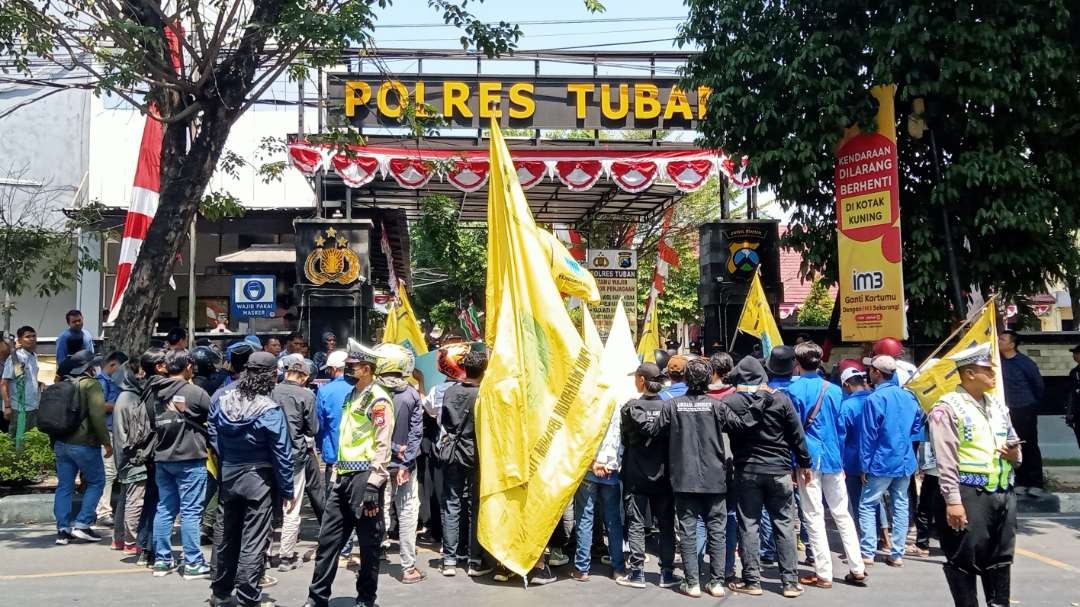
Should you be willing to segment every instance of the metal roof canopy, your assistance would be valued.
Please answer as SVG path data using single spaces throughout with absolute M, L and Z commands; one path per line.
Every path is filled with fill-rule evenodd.
M 672 65 L 679 65 L 698 53 L 681 51 L 515 50 L 513 54 L 491 59 L 477 52 L 449 49 L 395 48 L 378 50 L 376 55 L 361 49 L 347 49 L 341 57 L 350 70 L 363 73 L 365 65 L 382 71 L 381 60 L 416 60 L 416 71 L 399 75 L 423 77 L 423 60 L 435 61 L 475 62 L 475 75 L 483 75 L 485 65 L 503 62 L 532 62 L 535 76 L 540 76 L 542 63 L 591 65 L 593 78 L 600 78 L 599 67 L 641 71 L 651 76 L 656 75 L 658 63 L 669 78 L 673 71 Z M 602 181 L 586 191 L 573 192 L 558 182 L 544 179 L 525 193 L 535 219 L 541 223 L 560 223 L 582 228 L 594 223 L 651 219 L 662 213 L 685 193 L 669 183 L 656 183 L 640 193 L 627 193 L 613 183 Z M 410 223 L 419 217 L 422 198 L 433 195 L 444 195 L 458 201 L 461 221 L 486 221 L 487 186 L 467 194 L 437 177 L 421 189 L 411 190 L 400 187 L 392 177 L 380 175 L 362 188 L 351 189 L 331 170 L 315 179 L 316 193 L 322 201 L 350 202 L 353 208 L 391 208 L 404 210 Z M 540 138 L 540 130 L 536 129 L 531 139 L 506 138 L 510 149 L 549 150 L 569 149 L 642 151 L 699 150 L 696 146 L 661 141 L 654 128 L 650 140 L 601 140 L 596 130 L 592 140 L 548 140 Z M 364 134 L 370 145 L 408 146 L 439 150 L 487 150 L 487 142 L 478 131 L 475 136 L 441 136 L 416 138 L 405 136 Z M 327 104 L 323 101 L 325 73 L 319 69 L 319 101 L 318 132 L 323 132 Z M 289 135 L 290 142 L 302 139 L 305 131 L 302 105 L 299 111 L 298 134 Z

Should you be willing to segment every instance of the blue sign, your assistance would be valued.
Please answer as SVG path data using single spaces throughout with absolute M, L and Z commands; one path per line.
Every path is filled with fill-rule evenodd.
M 231 315 L 235 318 L 266 317 L 272 317 L 276 308 L 275 300 L 276 286 L 276 277 L 272 275 L 245 275 L 243 276 L 233 276 L 233 286 L 231 296 Z

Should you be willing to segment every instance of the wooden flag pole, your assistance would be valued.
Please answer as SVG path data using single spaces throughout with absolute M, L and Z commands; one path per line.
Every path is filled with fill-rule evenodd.
M 982 314 L 989 305 L 998 299 L 999 294 L 994 294 L 991 298 L 986 301 L 976 314 L 971 315 L 940 344 L 924 361 L 918 368 L 919 373 L 926 367 L 928 361 L 932 359 L 951 341 L 971 324 L 976 319 Z

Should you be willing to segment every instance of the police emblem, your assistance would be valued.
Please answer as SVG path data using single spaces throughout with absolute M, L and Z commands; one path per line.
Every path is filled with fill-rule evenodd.
M 755 242 L 743 241 L 741 242 L 732 242 L 729 246 L 729 255 L 727 267 L 729 273 L 734 274 L 748 275 L 753 273 L 760 263 L 760 257 L 756 249 L 760 246 L 760 242 Z
M 329 283 L 348 285 L 360 279 L 361 263 L 358 255 L 350 248 L 347 240 L 332 227 L 315 237 L 315 242 L 316 247 L 307 255 L 304 268 L 306 278 L 312 285 L 321 285 Z

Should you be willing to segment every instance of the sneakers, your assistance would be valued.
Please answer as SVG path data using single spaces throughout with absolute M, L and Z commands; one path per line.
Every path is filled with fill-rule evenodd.
M 456 562 L 450 561 L 443 561 L 441 565 L 440 570 L 441 574 L 445 577 L 454 577 L 456 574 Z
M 724 598 L 726 595 L 722 581 L 717 580 L 713 580 L 706 585 L 704 589 L 710 596 L 718 598 Z
M 119 540 L 115 540 L 110 543 L 109 549 L 115 551 L 120 551 L 124 550 L 125 545 L 123 541 Z
M 760 596 L 764 593 L 761 586 L 758 582 L 749 583 L 739 581 L 729 584 L 729 588 L 734 592 L 739 594 L 743 594 L 751 596 Z
M 590 574 L 587 572 L 583 572 L 575 568 L 570 571 L 570 578 L 577 581 L 582 582 L 588 582 L 590 579 Z
M 174 567 L 173 563 L 168 561 L 155 561 L 152 570 L 153 577 L 163 577 L 168 575 L 173 572 Z
M 211 569 L 209 565 L 204 563 L 193 565 L 185 565 L 181 575 L 184 580 L 196 580 L 209 578 L 211 573 Z
M 140 551 L 138 546 L 134 543 L 124 543 L 122 553 L 126 556 L 138 555 Z
M 288 572 L 297 569 L 299 566 L 299 559 L 295 554 L 291 556 L 281 557 L 277 570 L 280 572 Z
M 274 586 L 278 584 L 278 579 L 265 574 L 260 579 L 259 587 L 266 588 Z
M 102 538 L 91 529 L 84 529 L 76 528 L 71 531 L 71 537 L 87 542 L 99 542 Z
M 404 584 L 411 584 L 420 582 L 426 579 L 426 574 L 420 571 L 415 567 L 410 567 L 402 572 L 401 582 Z
M 490 573 L 493 571 L 493 567 L 485 565 L 481 563 L 470 562 L 467 572 L 468 577 L 481 577 Z
M 678 592 L 686 596 L 693 598 L 699 598 L 701 595 L 701 588 L 696 584 L 692 584 L 685 580 L 678 586 Z
M 623 586 L 635 588 L 645 588 L 646 586 L 645 576 L 642 569 L 630 569 L 628 572 L 621 576 L 616 577 L 615 582 L 617 584 Z
M 142 551 L 140 550 L 137 558 L 135 564 L 138 567 L 151 567 L 152 563 L 152 554 L 148 551 Z
M 602 564 L 607 566 L 611 566 L 612 562 L 611 557 L 608 555 L 603 555 L 601 558 L 601 562 Z
M 888 566 L 898 568 L 902 568 L 904 565 L 902 558 L 897 558 L 887 557 L 885 560 L 885 564 Z
M 555 567 L 563 566 L 569 563 L 569 558 L 562 550 L 555 548 L 551 548 L 548 558 L 548 566 Z
M 786 598 L 795 598 L 801 596 L 804 592 L 804 588 L 796 583 L 784 583 L 782 591 L 782 595 Z
M 508 582 L 512 574 L 508 569 L 501 565 L 496 567 L 495 572 L 493 576 L 493 581 L 497 582 L 502 583 Z
M 675 574 L 673 569 L 662 569 L 660 575 L 659 587 L 664 588 L 671 588 L 676 586 L 681 582 L 681 577 Z
M 55 542 L 56 545 L 68 545 L 73 538 L 71 533 L 66 530 L 58 530 Z
M 551 571 L 548 565 L 545 564 L 541 566 L 533 569 L 529 576 L 527 581 L 531 584 L 539 586 L 545 585 L 553 582 L 557 580 L 557 576 Z
M 115 522 L 111 515 L 103 515 L 105 516 L 98 517 L 96 523 L 99 526 L 112 528 L 114 526 Z

